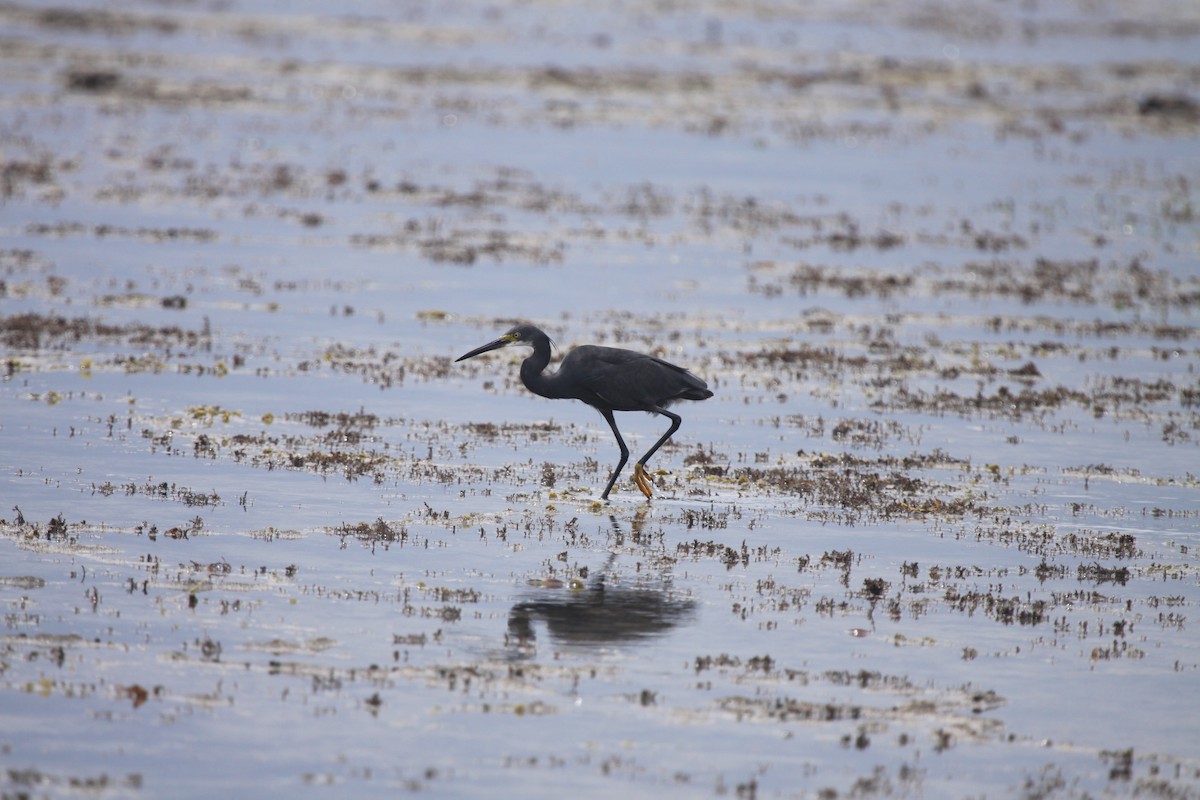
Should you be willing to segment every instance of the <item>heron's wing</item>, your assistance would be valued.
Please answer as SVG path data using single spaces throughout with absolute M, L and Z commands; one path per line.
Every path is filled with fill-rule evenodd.
M 580 391 L 580 399 L 621 411 L 644 410 L 650 411 L 679 399 L 703 399 L 711 395 L 703 381 L 684 369 L 655 357 L 623 349 L 587 345 L 577 348 L 569 353 L 560 367 L 560 377 L 564 377 Z

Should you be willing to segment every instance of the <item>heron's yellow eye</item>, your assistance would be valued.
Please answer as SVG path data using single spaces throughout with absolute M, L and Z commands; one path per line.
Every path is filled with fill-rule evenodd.
M 520 341 L 520 335 L 517 333 L 507 333 L 501 337 L 510 343 L 514 343 Z

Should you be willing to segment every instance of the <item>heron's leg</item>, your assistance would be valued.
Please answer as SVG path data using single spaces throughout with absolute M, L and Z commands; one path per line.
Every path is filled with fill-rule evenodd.
M 607 500 L 608 496 L 621 472 L 628 461 L 629 451 L 620 433 L 615 421 L 612 411 L 603 409 L 598 409 L 609 425 L 615 437 L 620 449 L 621 455 L 618 463 L 612 474 L 604 491 L 601 496 L 601 500 Z
M 644 466 L 654 454 L 679 428 L 682 421 L 681 417 L 663 408 L 656 408 L 656 412 L 669 418 L 672 422 L 671 426 L 659 440 L 639 459 L 638 463 Z
M 647 497 L 651 496 L 649 479 L 645 476 L 644 469 L 646 463 L 663 444 L 678 430 L 682 422 L 681 417 L 662 408 L 656 408 L 656 412 L 669 418 L 672 423 L 670 427 L 666 432 L 638 461 L 635 466 L 635 480 L 640 488 Z

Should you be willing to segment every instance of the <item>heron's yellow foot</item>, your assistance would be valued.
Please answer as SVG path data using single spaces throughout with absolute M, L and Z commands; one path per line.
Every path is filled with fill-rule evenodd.
M 634 481 L 638 487 L 646 497 L 647 499 L 652 498 L 653 494 L 652 485 L 650 480 L 645 471 L 644 466 L 640 463 L 636 463 L 634 470 Z

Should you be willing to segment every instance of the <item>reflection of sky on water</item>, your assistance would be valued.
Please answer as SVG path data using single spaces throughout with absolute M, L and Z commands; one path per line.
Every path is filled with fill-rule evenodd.
M 898 795 L 1002 794 L 1057 769 L 1078 792 L 1123 793 L 1101 751 L 1129 748 L 1171 776 L 1196 726 L 1177 701 L 1194 694 L 1200 652 L 1185 626 L 1195 609 L 1195 428 L 1179 404 L 1094 409 L 1070 402 L 1047 413 L 934 413 L 897 407 L 872 341 L 879 330 L 939 368 L 899 376 L 907 391 L 993 395 L 1027 359 L 1038 362 L 1038 387 L 1090 388 L 1127 377 L 1194 385 L 1195 310 L 1044 300 L 927 290 L 973 262 L 1098 259 L 1101 282 L 1134 259 L 1182 279 L 1194 271 L 1196 240 L 1183 212 L 1197 166 L 1193 136 L 1129 133 L 1101 106 L 1148 91 L 1149 73 L 1081 74 L 1106 96 L 1051 83 L 1014 126 L 969 96 L 938 96 L 937 80 L 888 108 L 870 77 L 795 91 L 761 71 L 810 76 L 891 58 L 944 77 L 974 64 L 998 104 L 1021 94 L 1021 65 L 1196 61 L 1191 39 L 1165 32 L 1108 35 L 1123 6 L 994 9 L 930 31 L 911 8 L 808 7 L 804 20 L 727 4 L 709 13 L 610 6 L 585 16 L 551 4 L 488 10 L 465 4 L 232 2 L 218 14 L 158 5 L 122 10 L 184 20 L 174 33 L 43 28 L 10 6 L 4 36 L 63 46 L 42 67 L 5 73 L 6 160 L 53 152 L 65 197 L 35 182 L 3 201 L 3 316 L 29 311 L 211 333 L 194 347 L 89 338 L 61 350 L 24 353 L 0 386 L 0 517 L 40 526 L 0 538 L 0 696 L 5 764 L 42 770 L 54 791 L 73 777 L 140 775 L 145 794 L 287 793 L 328 783 L 357 796 L 426 789 L 452 796 L 732 793 L 756 777 L 760 797 L 855 786 L 884 774 Z M 716 398 L 686 407 L 678 445 L 660 453 L 668 489 L 648 507 L 623 489 L 600 511 L 590 503 L 616 453 L 606 424 L 588 407 L 533 398 L 516 384 L 517 359 L 444 369 L 449 359 L 506 328 L 509 317 L 533 317 L 564 347 L 593 340 L 663 351 L 713 382 Z M 895 470 L 928 481 L 934 498 L 977 495 L 974 515 L 880 519 L 873 509 L 813 508 L 771 488 L 707 481 L 684 463 L 700 447 L 728 466 L 802 466 L 823 451 L 869 459 L 945 452 L 946 464 Z M 334 430 L 288 417 L 316 410 L 376 415 L 360 447 L 396 459 L 382 482 L 284 466 L 268 470 L 232 456 L 238 436 L 329 447 Z M 63 92 L 66 70 L 110 66 L 130 77 L 252 86 L 252 102 L 175 105 Z M 571 91 L 565 84 L 613 65 L 746 78 L 739 95 Z M 511 253 L 465 265 L 433 261 L 417 239 L 455 231 L 545 245 L 562 259 L 544 263 Z M 804 263 L 842 274 L 915 275 L 917 289 L 886 295 L 796 289 L 787 277 Z M 868 361 L 834 380 L 755 365 L 754 356 L 805 344 Z M 1141 552 L 1120 557 L 1061 547 L 1062 540 L 1132 533 Z M 839 421 L 894 422 L 903 433 L 872 444 L 831 436 Z M 837 247 L 813 233 L 851 230 L 896 234 L 901 245 Z M 628 414 L 619 420 L 633 450 L 661 434 L 659 421 Z M 361 540 L 338 529 L 381 519 L 405 534 L 393 541 Z M 1039 624 L 1004 623 L 987 611 L 986 596 L 1006 600 Z M 962 231 L 1020 235 L 1025 245 L 990 252 Z M 421 83 L 413 65 L 468 69 L 463 80 Z M 280 163 L 296 170 L 289 191 L 253 183 Z M 391 386 L 352 371 L 388 353 Z M 827 706 L 831 721 L 780 720 L 773 712 Z M 1191 437 L 1164 444 L 1162 420 L 1173 412 Z M 46 524 L 61 513 L 77 542 L 51 539 Z M 188 412 L 204 405 L 237 412 L 205 423 Z M 186 506 L 179 490 L 221 497 L 215 505 Z M 165 240 L 138 232 L 173 228 L 204 233 Z M 1061 100 L 1065 130 L 1038 127 Z M 708 555 L 708 544 L 749 554 L 745 562 Z M 1159 323 L 1194 331 L 1174 340 L 1152 332 Z M 737 123 L 710 135 L 709 110 Z M 200 433 L 218 443 L 217 458 L 194 448 Z M 863 594 L 866 579 L 887 581 L 881 598 Z M 542 484 L 544 463 L 562 468 L 554 487 Z M 333 169 L 346 171 L 344 192 L 325 185 Z M 483 204 L 435 198 L 483 191 Z M 822 557 L 851 552 L 848 574 Z M 486 419 L 501 427 L 489 438 L 470 426 Z M 996 37 L 977 28 L 1008 12 Z M 1131 570 L 1123 584 L 1095 567 Z M 186 539 L 164 533 L 203 520 Z M 1089 324 L 1129 323 L 1097 336 Z M 144 372 L 112 359 L 147 358 Z

